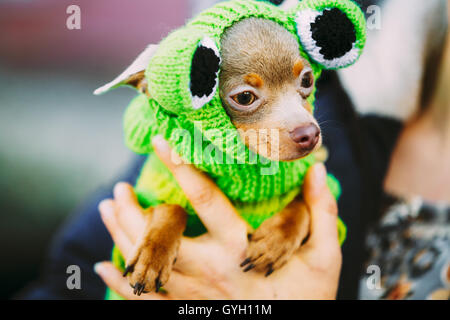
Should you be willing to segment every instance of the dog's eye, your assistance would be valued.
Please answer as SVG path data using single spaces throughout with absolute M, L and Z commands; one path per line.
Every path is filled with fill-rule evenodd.
M 311 70 L 309 69 L 305 69 L 301 74 L 299 78 L 300 84 L 299 92 L 301 96 L 305 99 L 309 97 L 311 94 L 313 90 L 314 86 L 314 76 Z
M 232 97 L 233 100 L 237 103 L 244 106 L 248 106 L 252 105 L 255 100 L 256 100 L 256 96 L 251 92 L 250 91 L 246 91 L 241 93 L 240 93 Z
M 304 73 L 301 80 L 301 84 L 302 88 L 308 89 L 309 88 L 313 86 L 314 80 L 313 75 L 311 71 L 307 71 L 309 72 Z

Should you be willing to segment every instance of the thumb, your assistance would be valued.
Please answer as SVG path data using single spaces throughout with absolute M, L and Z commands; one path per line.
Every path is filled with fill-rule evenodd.
M 338 239 L 337 216 L 338 209 L 336 201 L 330 191 L 327 184 L 327 173 L 324 165 L 320 163 L 310 168 L 305 178 L 303 193 L 305 202 L 310 210 L 311 218 L 311 233 L 308 241 L 307 246 L 313 253 L 312 258 L 320 261 L 332 259 L 336 262 L 336 258 L 340 257 L 340 248 Z

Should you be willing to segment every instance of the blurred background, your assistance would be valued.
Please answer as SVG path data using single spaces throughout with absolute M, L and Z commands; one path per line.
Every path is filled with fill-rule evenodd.
M 0 298 L 6 298 L 36 276 L 50 240 L 58 227 L 81 200 L 100 186 L 109 182 L 127 165 L 133 155 L 123 144 L 122 125 L 122 116 L 126 106 L 135 93 L 131 90 L 118 90 L 101 97 L 92 96 L 93 90 L 114 78 L 150 43 L 156 43 L 175 27 L 183 24 L 190 11 L 188 2 L 184 0 L 134 0 L 126 5 L 120 0 L 73 1 L 59 0 L 28 1 L 24 0 L 0 0 L 0 242 L 2 246 L 2 265 L 0 275 Z M 68 30 L 66 23 L 68 16 L 66 9 L 71 3 L 81 7 L 81 30 Z
M 157 43 L 170 31 L 183 24 L 191 14 L 211 5 L 217 0 L 135 0 L 126 2 L 122 0 L 0 0 L 0 242 L 2 246 L 2 265 L 0 271 L 0 299 L 7 298 L 37 276 L 51 238 L 71 212 L 84 198 L 103 185 L 110 184 L 120 171 L 128 166 L 134 155 L 123 145 L 122 117 L 127 104 L 135 94 L 132 90 L 117 90 L 100 97 L 93 96 L 93 90 L 116 77 L 148 44 Z M 360 113 L 377 113 L 405 121 L 417 114 L 426 65 L 425 61 L 439 61 L 439 56 L 432 55 L 434 46 L 441 53 L 446 29 L 446 10 L 441 5 L 448 0 L 361 0 L 365 10 L 373 3 L 389 5 L 388 15 L 382 15 L 382 32 L 376 28 L 369 30 L 367 50 L 358 65 L 338 75 Z M 66 25 L 68 7 L 74 4 L 81 8 L 81 30 L 69 30 Z M 449 185 L 450 166 L 439 165 L 449 169 L 443 173 L 437 172 L 445 185 Z M 391 107 L 402 104 L 403 109 Z M 441 198 L 450 198 L 449 192 Z M 436 72 L 429 77 L 436 79 Z

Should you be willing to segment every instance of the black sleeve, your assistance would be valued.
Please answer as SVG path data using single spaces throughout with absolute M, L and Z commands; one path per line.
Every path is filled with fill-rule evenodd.
M 381 207 L 386 196 L 383 190 L 383 184 L 389 165 L 392 153 L 397 143 L 400 132 L 403 127 L 402 123 L 397 120 L 389 118 L 373 115 L 369 115 L 359 118 L 360 126 L 363 137 L 362 142 L 364 145 L 365 160 L 368 164 L 367 168 L 368 172 L 365 173 L 366 179 L 371 182 L 367 188 L 370 193 L 376 197 L 374 203 L 375 209 L 368 222 L 372 224 L 376 222 L 380 219 Z
M 97 207 L 101 200 L 112 197 L 113 183 L 111 185 L 101 189 L 75 211 L 71 218 L 56 236 L 52 242 L 49 254 L 39 279 L 17 295 L 15 299 L 104 299 L 106 286 L 94 272 L 93 267 L 96 262 L 110 260 L 113 242 L 101 220 Z M 66 283 L 69 274 L 65 272 L 69 265 L 78 265 L 81 270 L 81 289 L 68 290 Z M 129 171 L 115 181 L 124 181 L 134 184 L 146 157 L 139 157 Z
M 315 116 L 321 126 L 324 142 L 329 151 L 329 158 L 326 164 L 328 171 L 336 176 L 342 186 L 342 194 L 338 203 L 340 216 L 347 227 L 347 238 L 342 248 L 344 256 L 338 298 L 343 299 L 357 299 L 358 284 L 365 258 L 364 242 L 368 226 L 375 220 L 378 214 L 383 194 L 382 186 L 392 151 L 402 126 L 400 122 L 386 118 L 374 116 L 361 117 L 355 111 L 351 101 L 342 86 L 335 72 L 331 71 L 324 71 L 317 84 L 318 89 L 317 94 Z

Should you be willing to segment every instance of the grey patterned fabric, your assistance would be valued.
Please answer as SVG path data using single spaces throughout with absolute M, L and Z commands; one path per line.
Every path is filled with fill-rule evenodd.
M 381 221 L 368 235 L 366 245 L 370 255 L 366 267 L 367 273 L 361 277 L 359 299 L 379 299 L 396 300 L 409 299 L 413 300 L 424 299 L 450 299 L 450 206 L 443 204 L 433 204 L 424 202 L 417 198 L 408 201 L 398 199 L 392 205 L 388 206 Z

